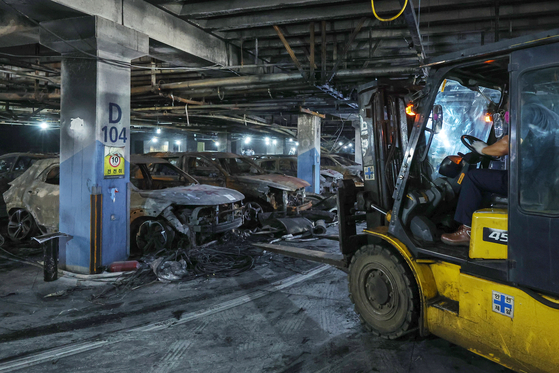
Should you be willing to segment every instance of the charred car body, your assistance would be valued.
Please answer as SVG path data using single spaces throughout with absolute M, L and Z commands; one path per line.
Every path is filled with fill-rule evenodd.
M 0 219 L 1 218 L 7 216 L 4 200 L 1 195 L 9 189 L 9 182 L 10 182 L 22 174 L 32 165 L 38 160 L 41 159 L 48 158 L 49 155 L 29 153 L 10 153 L 0 156 Z
M 336 171 L 343 174 L 344 179 L 349 179 L 353 180 L 356 186 L 363 186 L 364 182 L 362 172 L 362 166 L 357 163 L 350 160 L 344 157 L 338 155 L 328 154 L 321 154 L 320 161 L 321 170 L 328 169 Z
M 131 159 L 130 172 L 130 194 L 131 248 L 144 252 L 170 246 L 178 234 L 186 236 L 193 245 L 212 234 L 224 232 L 241 226 L 243 222 L 242 201 L 244 196 L 237 191 L 208 185 L 201 185 L 189 175 L 160 158 L 133 155 Z M 10 215 L 8 229 L 9 238 L 17 242 L 31 237 L 38 229 L 42 234 L 58 231 L 59 215 L 59 158 L 49 158 L 37 162 L 25 173 L 10 183 L 12 187 L 3 195 Z
M 263 156 L 259 156 L 253 157 L 254 162 L 266 171 L 274 173 L 278 173 L 296 177 L 297 175 L 297 158 L 293 156 L 277 155 L 267 155 Z M 343 174 L 333 169 L 321 167 L 320 176 L 320 194 L 335 194 L 337 190 L 337 182 L 345 177 Z
M 269 211 L 278 210 L 285 212 L 309 209 L 313 204 L 306 199 L 305 188 L 311 185 L 303 180 L 291 176 L 268 173 L 248 158 L 233 153 L 215 152 L 188 152 L 184 153 L 153 153 L 152 155 L 163 158 L 195 177 L 200 183 L 226 187 L 242 192 L 246 197 L 246 202 L 256 202 L 264 209 Z

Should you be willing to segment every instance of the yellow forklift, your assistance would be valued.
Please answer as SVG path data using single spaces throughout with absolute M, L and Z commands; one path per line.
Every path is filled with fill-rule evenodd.
M 394 339 L 410 333 L 434 334 L 518 372 L 558 372 L 559 368 L 559 62 L 559 30 L 508 40 L 444 56 L 428 62 L 424 67 L 429 74 L 422 89 L 411 96 L 406 95 L 391 82 L 376 81 L 360 88 L 361 137 L 365 185 L 359 189 L 349 180 L 342 181 L 338 193 L 339 241 L 342 257 L 291 247 L 262 244 L 257 246 L 283 254 L 332 264 L 348 273 L 350 297 L 365 326 L 378 336 Z M 465 174 L 476 168 L 508 170 L 509 196 L 485 195 L 484 206 L 473 214 L 470 246 L 450 246 L 440 240 L 440 234 L 453 232 L 458 226 L 453 217 Z M 491 144 L 509 135 L 509 156 L 498 158 L 478 154 L 472 144 L 476 139 Z M 365 214 L 368 228 L 357 233 L 356 223 Z M 528 110 L 526 96 L 538 110 Z

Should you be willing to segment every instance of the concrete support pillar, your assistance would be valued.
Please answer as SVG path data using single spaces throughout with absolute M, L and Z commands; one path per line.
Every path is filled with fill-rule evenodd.
M 232 148 L 231 143 L 231 133 L 228 132 L 218 133 L 218 139 L 219 145 L 217 148 L 219 152 L 231 152 Z
M 321 127 L 321 119 L 316 116 L 306 114 L 298 115 L 298 140 L 299 144 L 298 151 L 298 171 L 297 176 L 302 179 L 310 183 L 310 187 L 305 188 L 308 192 L 319 193 L 320 183 L 320 149 Z
M 197 142 L 195 141 L 194 134 L 192 133 L 187 133 L 186 136 L 186 146 L 185 151 L 193 152 L 197 151 Z
M 146 35 L 99 17 L 80 17 L 44 23 L 45 28 L 52 31 L 67 42 L 62 41 L 41 28 L 40 33 L 41 43 L 63 55 L 61 72 L 62 86 L 60 126 L 61 135 L 60 154 L 60 185 L 59 230 L 74 237 L 70 241 L 60 243 L 60 266 L 79 273 L 98 273 L 101 268 L 115 261 L 127 259 L 129 252 L 130 198 L 128 186 L 129 182 L 130 129 L 130 68 L 126 65 L 133 58 L 149 54 L 149 39 Z M 84 59 L 84 54 L 76 50 L 73 46 L 99 58 L 97 59 Z

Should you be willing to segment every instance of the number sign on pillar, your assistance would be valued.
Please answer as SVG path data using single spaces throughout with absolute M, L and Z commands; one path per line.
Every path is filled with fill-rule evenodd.
M 105 145 L 104 154 L 104 178 L 124 178 L 125 174 L 125 147 L 127 139 L 127 129 L 122 126 L 122 108 L 117 104 L 113 103 L 109 103 L 108 108 L 108 121 L 107 125 L 102 126 L 99 135 L 100 136 L 99 141 Z
M 106 145 L 116 147 L 124 147 L 126 143 L 127 139 L 127 129 L 123 127 L 121 120 L 122 120 L 122 110 L 120 106 L 114 103 L 109 103 L 108 114 L 108 124 L 101 127 L 101 130 L 99 134 L 99 141 Z

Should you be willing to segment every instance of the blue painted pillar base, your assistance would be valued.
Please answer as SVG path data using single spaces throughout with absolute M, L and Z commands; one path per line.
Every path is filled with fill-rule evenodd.
M 298 170 L 297 174 L 298 178 L 305 180 L 311 184 L 306 190 L 307 192 L 320 193 L 320 148 L 321 126 L 321 118 L 306 114 L 301 114 L 298 118 Z
M 80 273 L 97 273 L 112 262 L 127 259 L 129 251 L 130 196 L 128 192 L 130 147 L 130 68 L 107 63 L 103 60 L 119 61 L 130 64 L 131 59 L 149 54 L 149 41 L 148 36 L 100 17 L 79 17 L 44 23 L 45 28 L 52 31 L 68 42 L 64 42 L 41 29 L 41 44 L 62 53 L 62 85 L 60 129 L 60 186 L 59 231 L 74 236 L 70 241 L 60 240 L 60 267 Z M 86 59 L 70 45 L 76 45 L 90 53 L 99 56 L 99 60 Z

